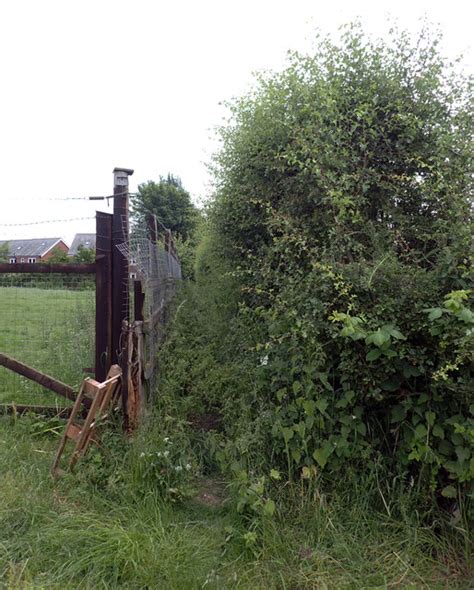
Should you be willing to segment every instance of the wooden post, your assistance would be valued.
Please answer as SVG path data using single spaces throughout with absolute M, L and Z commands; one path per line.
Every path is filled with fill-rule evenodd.
M 145 299 L 145 295 L 142 289 L 142 284 L 140 280 L 134 280 L 134 321 L 144 321 L 143 308 Z
M 95 366 L 95 379 L 99 382 L 104 381 L 111 365 L 112 349 L 112 231 L 113 215 L 102 212 L 96 212 L 96 343 Z
M 120 251 L 118 246 L 128 244 L 129 236 L 129 211 L 128 194 L 129 182 L 128 178 L 134 170 L 122 168 L 113 169 L 114 177 L 114 202 L 112 230 L 112 240 L 113 244 L 112 259 L 112 351 L 111 364 L 119 364 L 123 370 L 122 389 L 122 398 L 124 417 L 124 428 L 128 431 L 128 377 L 127 372 L 128 350 L 128 338 L 125 333 L 122 339 L 122 331 L 129 325 L 129 262 L 126 256 Z

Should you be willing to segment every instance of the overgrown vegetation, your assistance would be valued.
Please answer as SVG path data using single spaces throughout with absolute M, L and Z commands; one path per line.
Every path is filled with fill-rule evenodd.
M 202 220 L 180 244 L 194 280 L 185 282 L 170 316 L 168 336 L 159 356 L 160 378 L 154 411 L 131 445 L 112 433 L 103 435 L 101 451 L 93 451 L 76 474 L 54 484 L 45 476 L 53 448 L 54 424 L 0 420 L 0 470 L 0 573 L 8 587 L 168 588 L 468 588 L 470 581 L 474 416 L 472 389 L 471 199 L 473 191 L 473 84 L 440 56 L 435 38 L 425 29 L 416 41 L 395 30 L 391 42 L 370 41 L 357 25 L 346 29 L 339 45 L 321 38 L 312 56 L 293 55 L 285 72 L 261 76 L 253 93 L 230 104 L 230 119 L 220 132 L 222 143 L 214 162 L 216 193 Z
M 417 41 L 395 30 L 391 42 L 370 41 L 357 25 L 346 28 L 339 45 L 321 38 L 313 56 L 293 55 L 285 72 L 261 76 L 254 92 L 230 104 L 230 119 L 221 130 L 222 147 L 215 159 L 216 195 L 209 208 L 207 228 L 196 250 L 196 283 L 186 291 L 162 360 L 164 371 L 161 386 L 162 411 L 190 423 L 214 422 L 211 433 L 191 435 L 194 447 L 201 449 L 206 468 L 218 470 L 236 483 L 236 507 L 248 521 L 248 543 L 258 545 L 262 538 L 260 524 L 307 489 L 338 496 L 341 473 L 355 500 L 360 481 L 377 480 L 378 506 L 389 515 L 401 518 L 408 505 L 427 526 L 446 518 L 467 544 L 474 473 L 473 444 L 472 351 L 471 200 L 473 192 L 473 84 L 440 56 L 437 39 L 426 28 Z
M 49 476 L 49 470 L 61 427 L 56 419 L 0 417 L 0 534 L 0 589 L 118 588 L 139 589 L 145 588 L 188 589 L 199 588 L 276 590 L 282 588 L 379 588 L 383 587 L 420 588 L 466 588 L 468 577 L 459 559 L 460 547 L 447 537 L 442 540 L 432 528 L 421 525 L 416 512 L 407 510 L 402 520 L 379 514 L 372 504 L 376 481 L 361 480 L 358 497 L 351 494 L 325 495 L 309 488 L 282 511 L 260 520 L 258 544 L 231 502 L 206 507 L 199 499 L 178 504 L 166 502 L 150 478 L 145 480 L 130 467 L 140 455 L 140 440 L 132 450 L 118 432 L 102 435 L 102 450 L 92 450 L 75 475 L 68 475 L 55 483 Z M 166 444 L 180 445 L 179 436 Z

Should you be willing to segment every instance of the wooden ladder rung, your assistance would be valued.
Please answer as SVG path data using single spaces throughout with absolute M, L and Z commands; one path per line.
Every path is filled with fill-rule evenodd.
M 60 468 L 60 461 L 68 439 L 73 440 L 76 444 L 69 461 L 69 467 L 72 471 L 75 464 L 85 453 L 91 442 L 99 444 L 93 435 L 98 424 L 107 416 L 110 405 L 114 403 L 118 392 L 121 375 L 121 368 L 114 364 L 109 371 L 106 381 L 100 383 L 90 378 L 86 378 L 83 382 L 73 407 L 53 463 L 52 470 L 53 476 L 58 476 L 63 472 Z M 93 400 L 82 425 L 74 421 L 82 407 L 82 402 L 85 397 Z

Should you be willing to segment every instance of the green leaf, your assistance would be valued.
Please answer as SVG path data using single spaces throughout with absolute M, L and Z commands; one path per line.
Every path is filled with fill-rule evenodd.
M 293 392 L 296 394 L 297 394 L 301 391 L 302 387 L 301 383 L 298 381 L 294 381 L 292 385 Z
M 273 516 L 276 506 L 274 501 L 270 499 L 269 499 L 265 502 L 264 507 L 264 514 L 267 516 Z
M 302 403 L 305 413 L 309 416 L 314 416 L 314 414 L 315 404 L 313 400 L 306 400 Z
M 279 402 L 281 402 L 284 397 L 285 397 L 286 393 L 286 388 L 281 388 L 276 392 L 276 396 Z
M 379 347 L 381 347 L 386 343 L 390 341 L 390 334 L 381 328 L 376 331 L 371 333 L 365 340 L 366 344 L 370 344 L 372 343 Z
M 449 498 L 456 498 L 457 494 L 456 488 L 452 485 L 447 485 L 441 492 L 442 496 Z
M 392 408 L 391 415 L 391 421 L 392 423 L 401 422 L 405 419 L 406 413 L 406 409 L 403 405 L 398 404 Z
M 328 380 L 328 374 L 326 373 L 318 372 L 317 375 L 320 380 L 328 391 L 333 391 L 333 387 L 330 384 Z
M 315 405 L 319 411 L 323 414 L 324 414 L 328 406 L 329 405 L 327 400 L 323 398 L 322 399 L 318 399 L 315 403 Z
M 433 321 L 440 318 L 441 317 L 443 313 L 443 309 L 438 307 L 437 308 L 433 308 L 429 311 L 428 318 L 429 321 Z
M 281 480 L 281 475 L 279 471 L 275 469 L 271 469 L 270 473 L 270 477 L 275 480 Z
M 415 429 L 416 434 L 418 438 L 425 438 L 427 433 L 427 430 L 424 424 L 418 424 Z
M 439 438 L 444 439 L 444 431 L 442 427 L 436 424 L 435 424 L 432 431 L 434 436 L 438 437 Z
M 327 463 L 327 461 L 333 450 L 333 447 L 327 442 L 324 447 L 314 450 L 313 457 L 317 462 L 321 468 L 324 468 Z
M 401 340 L 405 339 L 405 337 L 398 328 L 396 328 L 393 324 L 383 325 L 382 329 L 395 339 Z
M 428 411 L 426 412 L 425 413 L 425 417 L 427 422 L 429 426 L 433 426 L 434 423 L 436 418 L 436 413 L 432 412 L 433 411 Z
M 458 318 L 462 321 L 469 324 L 474 323 L 474 313 L 470 310 L 467 308 L 463 308 L 457 315 Z
M 382 352 L 380 349 L 376 348 L 369 351 L 366 355 L 366 360 L 371 361 L 377 360 L 380 356 L 381 356 Z
M 459 461 L 462 462 L 470 459 L 471 453 L 469 449 L 465 447 L 461 446 L 456 446 L 455 451 Z
M 287 443 L 291 440 L 292 436 L 293 438 L 294 432 L 292 428 L 290 428 L 284 427 L 282 430 L 283 430 L 283 436 L 286 444 Z
M 294 461 L 298 464 L 299 464 L 302 455 L 301 451 L 297 449 L 294 449 L 291 451 L 291 455 Z

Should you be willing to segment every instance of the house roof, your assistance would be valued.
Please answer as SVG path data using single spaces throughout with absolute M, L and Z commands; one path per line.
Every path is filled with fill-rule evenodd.
M 77 254 L 80 247 L 91 249 L 95 249 L 96 245 L 96 234 L 92 233 L 77 233 L 74 238 L 68 253 L 68 255 L 73 256 Z
M 41 257 L 43 256 L 61 241 L 64 243 L 61 238 L 37 238 L 39 239 L 7 240 L 0 240 L 0 246 L 6 243 L 9 245 L 9 257 Z

